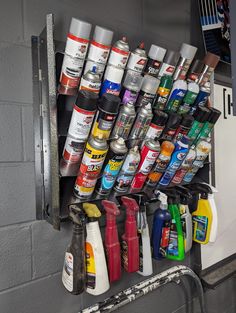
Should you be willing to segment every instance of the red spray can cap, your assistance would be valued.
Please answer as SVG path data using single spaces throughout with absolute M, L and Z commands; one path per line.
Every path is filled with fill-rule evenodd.
M 116 219 L 116 215 L 117 217 L 120 213 L 120 211 L 115 203 L 111 201 L 106 200 L 102 200 L 102 204 L 106 212 L 106 216 L 107 220 L 113 220 L 115 221 Z
M 139 210 L 139 207 L 135 199 L 130 198 L 125 196 L 122 196 L 121 199 L 122 203 L 125 207 L 126 208 L 126 212 L 127 216 L 135 216 L 137 211 Z

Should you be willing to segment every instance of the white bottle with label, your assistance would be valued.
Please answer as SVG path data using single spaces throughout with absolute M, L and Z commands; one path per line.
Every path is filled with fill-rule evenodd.
M 98 218 L 102 215 L 101 214 L 96 205 L 89 203 L 84 203 L 83 208 L 86 213 L 88 217 L 89 221 L 86 225 L 86 231 L 87 233 L 85 250 L 86 248 L 87 282 L 87 287 L 86 292 L 93 295 L 99 295 L 104 293 L 110 288 L 107 267 L 104 250 L 101 234 L 98 222 Z
M 192 246 L 192 216 L 189 210 L 188 204 L 182 203 L 179 205 L 180 217 L 181 215 L 181 220 L 183 227 L 184 237 L 185 249 L 185 253 L 189 252 L 191 250 Z
M 218 229 L 218 216 L 217 209 L 214 196 L 214 192 L 215 193 L 219 191 L 214 187 L 211 185 L 207 184 L 211 189 L 212 191 L 212 195 L 210 192 L 208 195 L 208 200 L 210 204 L 212 212 L 212 223 L 210 235 L 209 241 L 210 243 L 214 243 L 216 241 Z

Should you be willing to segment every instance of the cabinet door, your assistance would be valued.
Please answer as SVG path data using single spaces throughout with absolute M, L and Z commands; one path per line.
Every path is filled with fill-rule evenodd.
M 216 242 L 201 247 L 202 257 L 202 265 L 204 269 L 210 266 L 235 253 L 236 251 L 236 246 L 233 241 L 236 237 L 236 190 L 235 186 L 236 176 L 236 119 L 233 115 L 231 103 L 232 99 L 232 92 L 231 88 L 215 84 L 213 94 L 212 105 L 216 108 L 223 112 L 215 126 L 214 131 L 214 152 L 215 164 L 214 168 L 215 172 L 215 186 L 218 191 L 215 195 L 215 198 L 218 211 L 218 233 Z M 228 94 L 229 98 L 230 103 L 228 105 Z

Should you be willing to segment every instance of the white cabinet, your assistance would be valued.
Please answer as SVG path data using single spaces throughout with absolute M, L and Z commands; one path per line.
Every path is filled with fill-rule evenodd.
M 236 235 L 236 118 L 233 114 L 233 108 L 231 104 L 232 98 L 232 89 L 221 85 L 215 84 L 211 101 L 213 106 L 223 112 L 214 128 L 214 158 L 213 158 L 215 165 L 213 174 L 215 177 L 215 186 L 218 190 L 215 196 L 218 212 L 219 220 L 217 241 L 201 247 L 202 257 L 202 265 L 204 269 L 210 266 L 235 253 L 236 253 L 236 245 L 235 241 Z

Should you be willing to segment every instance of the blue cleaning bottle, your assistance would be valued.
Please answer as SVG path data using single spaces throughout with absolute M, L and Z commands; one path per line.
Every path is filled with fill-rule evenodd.
M 168 206 L 167 201 L 167 196 L 163 193 L 158 191 L 158 200 L 160 200 L 160 208 L 157 209 L 154 214 L 152 233 L 151 239 L 152 251 L 152 255 L 154 259 L 159 259 L 159 260 L 165 257 L 166 253 L 169 243 L 170 228 L 171 222 L 171 215 L 169 211 L 167 210 Z
M 168 186 L 170 183 L 176 172 L 182 163 L 185 158 L 185 157 L 187 154 L 189 146 L 189 140 L 187 136 L 183 136 L 179 142 L 178 140 L 176 144 L 175 145 L 175 149 L 173 153 L 169 164 L 164 174 L 159 182 L 159 185 L 164 186 Z

